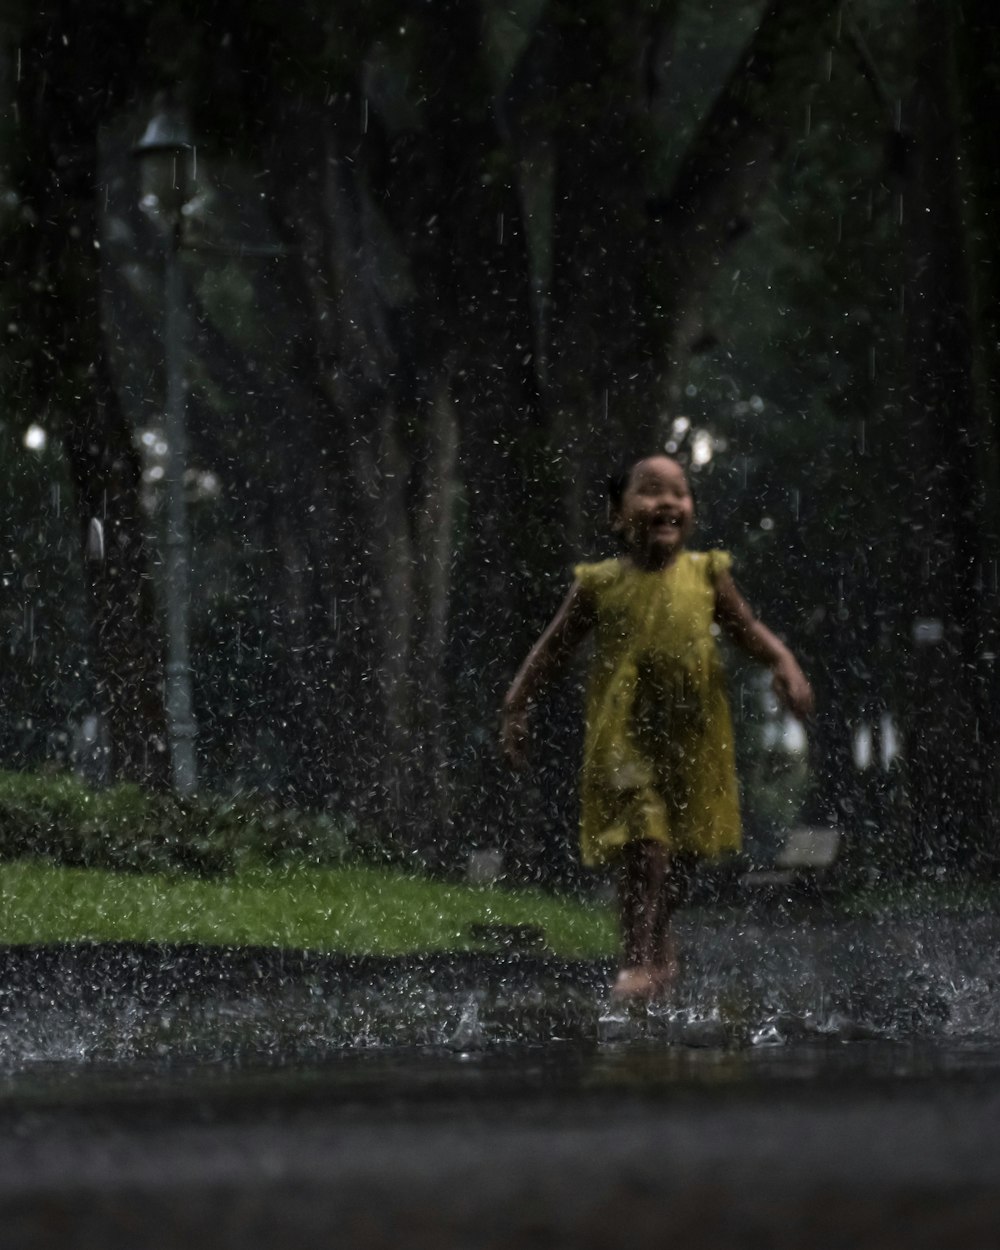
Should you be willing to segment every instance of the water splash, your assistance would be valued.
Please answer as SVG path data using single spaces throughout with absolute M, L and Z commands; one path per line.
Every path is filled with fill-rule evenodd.
M 766 1049 L 790 1045 L 870 1041 L 996 1044 L 1000 1039 L 1000 918 L 985 915 L 945 918 L 735 923 L 731 917 L 686 916 L 679 930 L 683 975 L 668 1003 L 609 1007 L 610 963 L 562 961 L 539 955 L 448 954 L 381 960 L 238 951 L 195 952 L 188 948 L 93 949 L 47 960 L 27 948 L 5 952 L 0 1005 L 0 1072 L 43 1063 L 225 1062 L 255 1059 L 296 1062 L 354 1049 L 417 1047 L 464 1052 L 514 1044 L 650 1042 L 674 1046 Z

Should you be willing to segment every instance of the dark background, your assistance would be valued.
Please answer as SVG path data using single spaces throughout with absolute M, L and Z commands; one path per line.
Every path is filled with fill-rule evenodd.
M 732 668 L 751 855 L 765 861 L 789 823 L 837 824 L 856 863 L 882 871 L 996 870 L 997 752 L 997 197 L 998 35 L 987 1 L 673 0 L 359 3 L 234 0 L 6 0 L 0 21 L 0 472 L 2 476 L 0 762 L 7 770 L 81 768 L 96 780 L 167 784 L 163 699 L 163 234 L 141 200 L 132 147 L 164 100 L 185 113 L 197 138 L 197 188 L 185 214 L 188 494 L 192 527 L 194 684 L 201 788 L 325 810 L 403 854 L 444 869 L 462 863 L 470 846 L 500 846 L 519 875 L 557 881 L 572 874 L 579 686 L 572 673 L 539 714 L 535 771 L 515 786 L 496 759 L 497 704 L 519 661 L 559 600 L 575 560 L 610 553 L 601 484 L 615 461 L 669 444 L 689 460 L 699 499 L 699 543 L 731 548 L 743 590 L 800 655 L 819 696 L 809 750 L 776 711 L 759 673 Z

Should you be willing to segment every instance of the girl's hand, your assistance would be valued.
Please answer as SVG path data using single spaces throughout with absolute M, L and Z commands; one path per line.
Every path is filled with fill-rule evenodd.
M 814 695 L 811 685 L 798 664 L 791 655 L 785 655 L 774 665 L 773 687 L 781 703 L 798 718 L 804 720 L 812 713 L 814 706 Z
M 510 766 L 517 770 L 522 770 L 527 764 L 528 722 L 527 708 L 513 708 L 505 707 L 502 712 L 501 727 L 501 746 L 503 754 Z

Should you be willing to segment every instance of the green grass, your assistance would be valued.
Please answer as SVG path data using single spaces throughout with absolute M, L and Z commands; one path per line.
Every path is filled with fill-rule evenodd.
M 441 949 L 476 949 L 467 932 L 475 922 L 542 925 L 548 950 L 564 957 L 592 957 L 613 954 L 617 941 L 614 917 L 610 906 L 553 897 L 536 890 L 449 885 L 384 869 L 359 866 L 321 868 L 299 865 L 247 869 L 225 878 L 203 879 L 165 875 L 138 875 L 91 868 L 61 867 L 29 859 L 0 864 L 0 944 L 75 941 L 141 941 L 270 946 L 352 953 L 394 954 Z
M 127 783 L 96 789 L 70 773 L 0 772 L 0 859 L 10 861 L 31 857 L 67 866 L 143 872 L 208 876 L 231 873 L 243 865 L 258 862 L 273 864 L 293 862 L 330 866 L 343 863 L 349 852 L 349 833 L 331 814 L 282 808 L 254 795 L 232 798 L 211 795 L 187 800 Z

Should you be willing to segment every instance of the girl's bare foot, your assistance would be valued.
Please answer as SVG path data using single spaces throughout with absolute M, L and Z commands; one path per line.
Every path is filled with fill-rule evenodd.
M 642 965 L 623 966 L 619 971 L 611 990 L 611 1002 L 647 1001 L 656 994 L 656 986 L 652 968 Z

